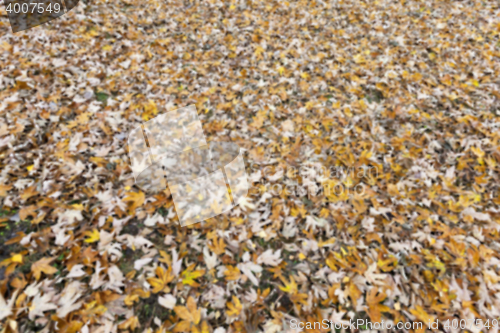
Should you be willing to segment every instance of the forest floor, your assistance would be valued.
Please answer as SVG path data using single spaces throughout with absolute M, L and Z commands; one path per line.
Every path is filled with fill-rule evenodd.
M 3 5 L 0 23 L 0 332 L 269 332 L 293 331 L 294 324 L 327 320 L 337 324 L 362 319 L 377 323 L 424 323 L 423 328 L 406 330 L 425 332 L 429 323 L 437 323 L 437 330 L 453 332 L 494 328 L 500 316 L 500 101 L 500 9 L 497 1 L 380 0 L 310 1 L 95 1 L 43 25 L 13 35 Z M 132 128 L 167 111 L 195 104 L 207 139 L 233 141 L 243 148 L 251 192 L 230 212 L 188 227 L 180 227 L 169 189 L 151 194 L 135 185 L 128 155 L 127 138 Z M 466 330 L 448 328 L 453 318 L 467 320 Z M 311 332 L 332 331 L 315 327 Z

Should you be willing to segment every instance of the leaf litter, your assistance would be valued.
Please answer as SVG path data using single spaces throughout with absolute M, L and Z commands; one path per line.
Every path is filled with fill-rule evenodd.
M 313 322 L 325 319 L 340 323 L 353 318 L 405 322 L 454 319 L 494 319 L 500 317 L 499 236 L 499 117 L 500 31 L 497 1 L 444 2 L 440 1 L 187 1 L 120 1 L 112 3 L 98 0 L 90 4 L 81 2 L 72 12 L 42 26 L 12 35 L 2 6 L 0 49 L 0 247 L 0 315 L 2 332 L 117 332 L 286 332 L 290 319 Z M 232 141 L 244 148 L 252 188 L 248 197 L 229 213 L 186 228 L 179 227 L 169 191 L 146 193 L 135 186 L 127 155 L 126 137 L 131 129 L 165 111 L 195 103 L 208 138 Z M 318 195 L 301 192 L 272 191 L 288 185 L 314 187 Z M 325 177 L 315 171 L 315 166 L 338 171 Z M 364 191 L 353 191 L 361 183 Z M 357 172 L 371 168 L 375 173 Z

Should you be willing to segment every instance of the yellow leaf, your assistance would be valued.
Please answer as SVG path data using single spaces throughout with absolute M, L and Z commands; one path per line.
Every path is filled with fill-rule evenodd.
M 208 325 L 206 321 L 203 321 L 201 327 L 201 332 L 199 333 L 210 333 L 210 330 Z
M 300 308 L 300 304 L 305 305 L 307 305 L 308 304 L 307 299 L 308 299 L 308 295 L 304 293 L 298 293 L 291 296 L 290 299 L 293 303 Z
M 264 49 L 260 46 L 258 46 L 255 50 L 254 55 L 255 53 L 255 56 L 259 57 L 264 51 Z
M 196 303 L 194 299 L 190 296 L 187 301 L 187 307 L 183 306 L 176 306 L 174 307 L 174 311 L 177 315 L 180 318 L 189 323 L 192 323 L 196 325 L 200 322 L 201 318 L 201 310 L 197 309 Z
M 160 266 L 158 266 L 155 272 L 157 277 L 147 279 L 148 283 L 150 283 L 153 287 L 153 293 L 158 293 L 162 291 L 165 292 L 169 292 L 170 290 L 168 283 L 172 281 L 174 277 L 171 273 L 171 267 L 170 267 L 166 270 L 164 269 Z
M 31 165 L 27 167 L 27 170 L 30 172 L 33 170 L 34 166 L 35 165 Z
M 74 203 L 76 204 L 70 205 L 75 209 L 81 211 L 85 208 L 84 207 L 82 204 L 78 204 Z
M 147 104 L 144 105 L 144 107 L 145 111 L 152 114 L 152 115 L 156 115 L 158 113 L 158 109 L 155 102 L 153 100 L 149 99 Z
M 15 254 L 15 255 L 11 257 L 11 262 L 22 263 L 23 263 L 23 256 L 20 254 Z
M 227 268 L 225 272 L 224 270 L 224 275 L 226 276 L 226 280 L 230 281 L 233 280 L 237 280 L 240 278 L 241 274 L 240 269 L 234 266 L 228 265 L 226 266 Z
M 471 149 L 474 154 L 478 157 L 481 158 L 485 156 L 485 152 L 480 148 L 477 148 L 473 146 L 472 145 Z
M 239 300 L 236 296 L 233 295 L 232 298 L 232 302 L 227 302 L 227 305 L 228 309 L 227 314 L 230 316 L 237 316 L 241 313 L 242 309 L 242 306 Z
M 298 289 L 298 287 L 293 277 L 294 276 L 290 276 L 290 282 L 287 282 L 285 278 L 281 277 L 282 282 L 286 285 L 284 287 L 280 286 L 279 287 L 281 290 L 291 294 L 293 294 L 297 293 Z
M 176 326 L 174 327 L 172 332 L 176 333 L 177 332 L 190 332 L 192 324 L 188 321 L 184 320 L 176 324 Z
M 5 259 L 4 260 L 0 262 L 0 267 L 7 266 L 11 267 L 9 268 L 12 269 L 16 269 L 14 268 L 18 265 L 16 264 L 22 264 L 22 258 L 23 258 L 21 254 L 14 254 L 12 257 Z
M 169 266 L 171 266 L 172 261 L 170 255 L 163 250 L 159 250 L 161 258 L 158 259 L 159 262 L 162 262 L 168 265 Z
M 201 318 L 201 310 L 198 310 L 196 304 L 196 303 L 193 297 L 189 296 L 187 302 L 187 307 L 191 314 L 192 320 L 192 321 L 194 324 L 198 324 Z
M 140 327 L 140 325 L 139 320 L 137 316 L 132 316 L 118 326 L 119 329 L 126 329 L 131 328 L 129 329 L 134 330 L 138 327 Z
M 350 297 L 352 301 L 354 306 L 356 306 L 357 302 L 357 300 L 361 297 L 362 293 L 361 291 L 356 285 L 353 281 L 351 281 L 348 286 L 347 290 Z
M 143 192 L 139 191 L 140 192 L 128 192 L 127 195 L 122 201 L 131 203 L 130 207 L 130 211 L 134 211 L 135 209 L 139 207 L 143 204 L 145 200 L 145 196 Z
M 357 54 L 359 55 L 355 55 L 353 58 L 355 62 L 355 63 L 360 64 L 362 64 L 366 62 L 366 61 L 363 55 L 361 54 Z
M 434 316 L 428 314 L 421 306 L 417 305 L 415 309 L 411 309 L 410 312 L 417 318 L 425 323 L 429 322 L 433 322 L 435 318 Z
M 393 196 L 400 196 L 400 193 L 396 185 L 394 184 L 388 184 L 387 186 L 387 190 L 390 195 Z
M 134 303 L 135 302 L 139 300 L 139 295 L 136 295 L 130 294 L 128 295 L 127 295 L 124 301 L 124 303 L 128 306 L 132 306 Z
M 91 230 L 93 231 L 87 231 L 83 234 L 89 237 L 84 240 L 85 243 L 92 243 L 96 242 L 100 240 L 100 234 L 98 230 L 96 229 Z
M 390 255 L 388 259 L 382 260 L 378 260 L 377 265 L 381 270 L 385 272 L 389 272 L 395 269 L 398 263 L 398 262 L 397 258 L 391 255 Z
M 174 311 L 177 315 L 180 318 L 187 321 L 192 321 L 192 317 L 188 309 L 184 306 L 175 306 L 174 309 Z
M 197 270 L 193 271 L 194 268 L 196 264 L 192 263 L 186 270 L 182 272 L 181 277 L 182 275 L 182 283 L 185 284 L 195 287 L 199 286 L 199 284 L 193 279 L 195 279 L 201 276 L 205 273 L 205 269 L 199 270 Z
M 77 333 L 81 331 L 81 327 L 83 326 L 83 323 L 79 321 L 71 321 L 65 328 L 65 332 L 68 333 Z

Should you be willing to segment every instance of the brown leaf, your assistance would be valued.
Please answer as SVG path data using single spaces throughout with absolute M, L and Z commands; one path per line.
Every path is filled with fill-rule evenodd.
M 50 265 L 55 258 L 49 258 L 45 257 L 32 264 L 31 269 L 32 273 L 36 280 L 40 279 L 42 273 L 44 273 L 48 275 L 51 275 L 57 272 L 56 268 Z

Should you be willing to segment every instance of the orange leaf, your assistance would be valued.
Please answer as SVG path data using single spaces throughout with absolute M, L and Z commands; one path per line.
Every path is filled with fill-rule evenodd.
M 31 205 L 29 206 L 23 207 L 19 212 L 19 216 L 21 220 L 26 220 L 29 216 L 34 217 L 36 216 L 35 210 L 36 212 L 37 206 L 35 205 Z
M 381 320 L 382 312 L 389 312 L 390 308 L 384 305 L 380 304 L 387 296 L 383 291 L 379 292 L 377 287 L 373 287 L 368 293 L 366 299 L 367 307 L 367 311 L 370 318 L 373 322 L 380 322 Z
M 0 185 L 0 197 L 4 197 L 7 196 L 8 191 L 13 188 L 12 187 L 11 185 Z

